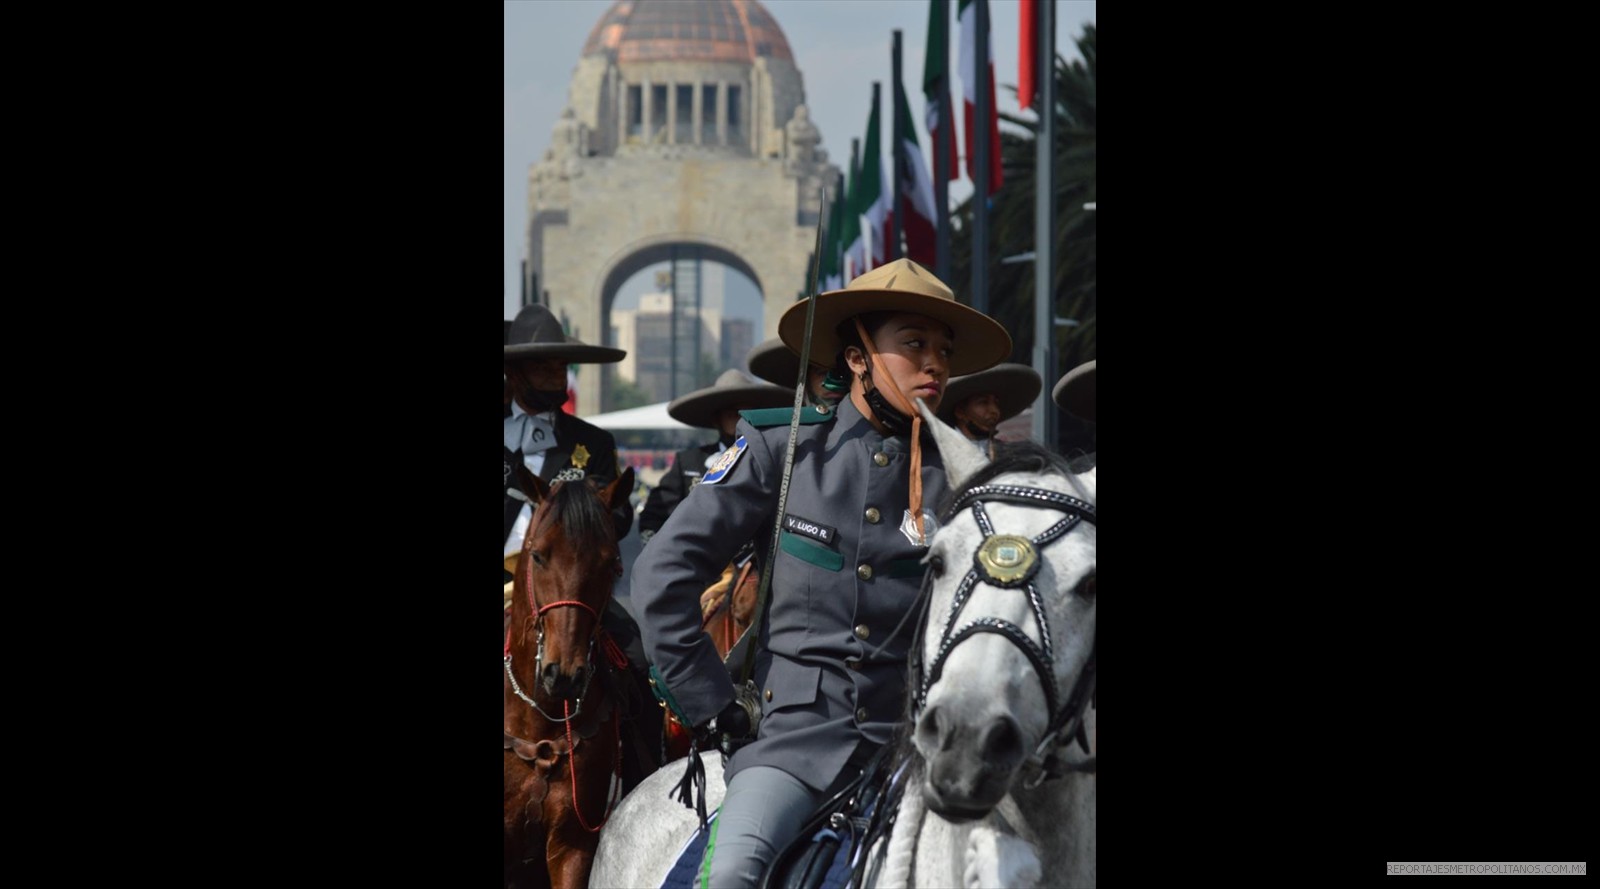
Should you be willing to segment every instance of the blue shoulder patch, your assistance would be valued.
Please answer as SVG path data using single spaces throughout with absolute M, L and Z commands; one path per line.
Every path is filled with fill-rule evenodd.
M 779 408 L 756 409 L 741 411 L 740 415 L 753 426 L 761 428 L 790 424 L 793 413 L 793 407 L 781 407 Z M 811 405 L 806 405 L 801 408 L 800 425 L 823 423 L 833 419 L 836 411 Z
M 705 475 L 700 479 L 699 485 L 713 485 L 720 481 L 728 474 L 748 447 L 748 442 L 744 436 L 740 436 L 735 443 L 720 455 L 708 466 Z

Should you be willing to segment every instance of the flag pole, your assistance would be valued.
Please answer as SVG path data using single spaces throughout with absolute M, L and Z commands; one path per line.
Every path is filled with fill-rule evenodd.
M 855 177 L 859 178 L 860 150 L 860 138 L 851 138 L 851 169 Z M 844 278 L 846 286 L 854 276 L 861 274 L 863 270 L 848 261 L 850 244 L 844 244 L 846 267 Z M 856 208 L 849 202 L 850 198 L 847 195 L 847 202 L 843 210 L 847 215 L 855 212 Z M 854 181 L 850 185 L 855 186 Z M 844 227 L 848 228 L 848 222 Z
M 955 123 L 953 119 L 948 74 L 940 76 L 936 100 L 938 106 L 937 119 L 943 128 L 939 134 L 931 134 L 934 142 L 934 173 L 932 177 L 935 195 L 936 235 L 936 275 L 941 281 L 951 282 L 950 218 L 948 192 L 949 168 L 956 160 L 949 156 L 948 148 L 952 143 Z M 942 16 L 941 22 L 947 26 L 949 21 L 948 0 L 932 0 L 934 10 L 933 15 Z M 946 58 L 940 59 L 942 71 L 948 72 L 948 42 L 942 47 Z
M 901 258 L 903 215 L 902 170 L 905 165 L 902 148 L 904 135 L 901 129 L 900 89 L 902 60 L 902 30 L 892 29 L 892 83 L 897 85 L 892 98 L 893 122 L 891 127 L 893 184 L 891 210 L 892 228 L 891 241 L 885 253 L 886 263 Z
M 988 202 L 990 158 L 989 118 L 990 114 L 989 23 L 987 0 L 975 0 L 975 72 L 976 84 L 975 121 L 972 131 L 976 143 L 975 150 L 973 218 L 974 222 L 972 248 L 971 305 L 976 310 L 988 314 L 987 270 L 988 244 Z M 968 150 L 973 151 L 975 147 L 969 145 Z
M 1036 137 L 1035 258 L 1035 336 L 1033 366 L 1044 384 L 1033 408 L 1032 439 L 1055 452 L 1058 435 L 1052 395 L 1056 374 L 1053 365 L 1055 348 L 1053 255 L 1055 218 L 1053 170 L 1053 152 L 1055 132 L 1054 66 L 1055 54 L 1055 0 L 1038 0 L 1034 77 L 1038 99 L 1035 106 L 1039 121 Z

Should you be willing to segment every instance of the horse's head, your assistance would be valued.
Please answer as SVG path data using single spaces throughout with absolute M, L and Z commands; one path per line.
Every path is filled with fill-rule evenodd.
M 922 791 L 931 809 L 950 819 L 977 818 L 991 810 L 1024 773 L 1033 780 L 1061 769 L 1056 754 L 1079 732 L 1084 708 L 1093 692 L 1095 633 L 1095 471 L 1074 475 L 1062 459 L 1033 444 L 1011 445 L 992 466 L 978 448 L 923 409 L 925 421 L 936 439 L 955 497 L 928 550 L 930 597 L 912 667 L 913 744 L 927 764 Z
M 594 648 L 600 633 L 600 618 L 622 566 L 610 510 L 625 502 L 634 485 L 631 467 L 598 492 L 587 482 L 557 482 L 552 488 L 519 465 L 518 483 L 534 510 L 516 565 L 511 627 L 507 643 L 508 672 L 515 661 L 514 684 L 518 674 L 538 685 L 547 695 L 568 700 L 581 697 L 595 671 Z

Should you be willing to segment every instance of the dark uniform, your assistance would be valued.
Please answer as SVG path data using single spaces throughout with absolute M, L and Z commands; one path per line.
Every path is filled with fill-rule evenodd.
M 657 532 L 688 494 L 704 475 L 707 466 L 721 451 L 721 444 L 714 442 L 706 445 L 688 448 L 677 453 L 673 464 L 649 495 L 639 517 L 640 536 L 647 538 Z
M 756 740 L 734 754 L 724 775 L 729 781 L 741 770 L 761 764 L 785 770 L 816 792 L 828 788 L 847 766 L 888 741 L 901 716 L 912 627 L 888 639 L 918 595 L 926 548 L 915 544 L 900 530 L 909 498 L 910 438 L 881 436 L 846 397 L 834 413 L 804 408 L 770 598 L 761 624 L 761 650 L 753 674 L 761 690 L 763 714 Z M 710 640 L 701 629 L 698 596 L 746 540 L 770 535 L 788 439 L 790 408 L 745 412 L 738 426 L 739 439 L 698 484 L 638 558 L 633 570 L 632 602 L 640 615 L 646 649 L 691 725 L 709 721 L 734 699 L 734 687 Z M 945 472 L 935 447 L 921 449 L 924 504 L 935 504 L 946 489 Z M 868 662 L 864 657 L 887 640 L 886 649 Z M 930 514 L 925 531 L 930 540 L 935 529 Z
M 553 412 L 556 444 L 544 452 L 544 461 L 538 476 L 549 484 L 558 480 L 591 479 L 599 490 L 618 477 L 618 461 L 614 439 L 609 433 L 559 409 Z M 522 458 L 520 453 L 505 449 L 504 538 L 509 537 L 523 503 L 508 492 L 515 487 L 511 470 Z M 633 514 L 631 507 L 626 502 L 612 511 L 617 539 L 625 537 L 632 526 Z M 503 413 L 507 419 L 512 415 L 509 404 Z

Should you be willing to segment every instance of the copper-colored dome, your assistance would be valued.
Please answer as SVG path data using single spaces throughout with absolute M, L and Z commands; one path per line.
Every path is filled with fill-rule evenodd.
M 787 40 L 775 20 L 757 0 L 617 0 L 604 14 L 587 39 L 582 55 L 601 55 L 615 51 L 617 62 L 687 61 L 752 62 L 757 56 L 794 61 Z

